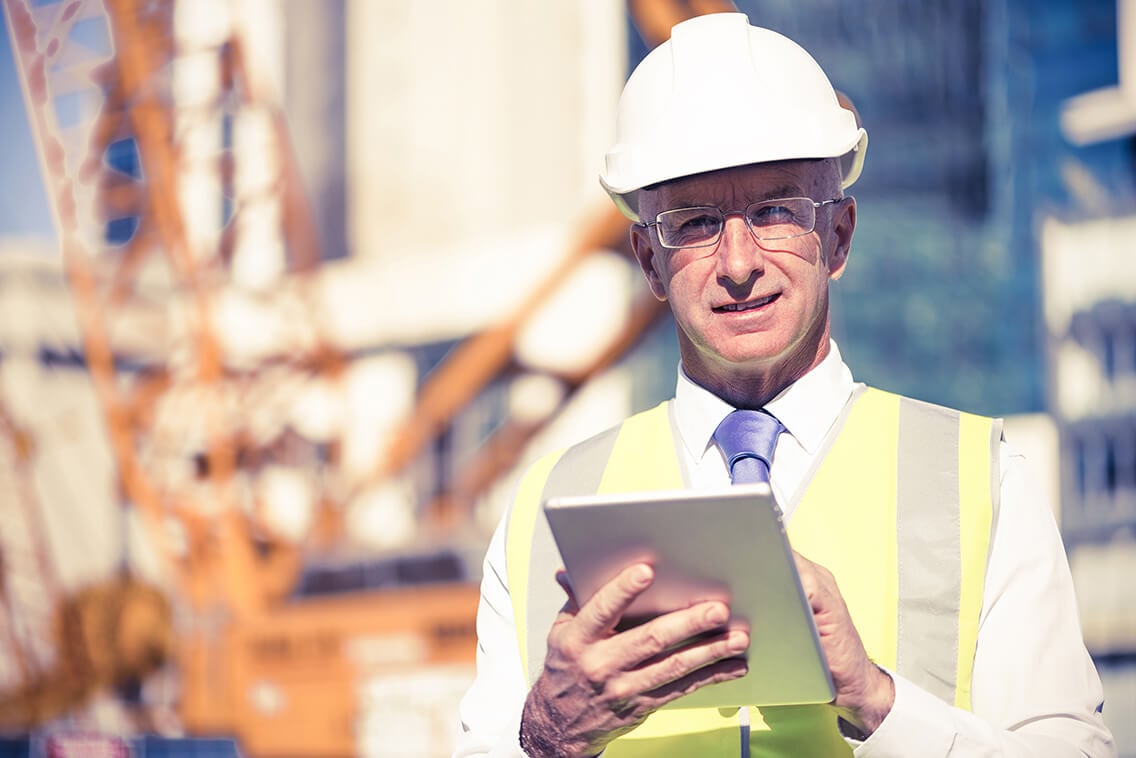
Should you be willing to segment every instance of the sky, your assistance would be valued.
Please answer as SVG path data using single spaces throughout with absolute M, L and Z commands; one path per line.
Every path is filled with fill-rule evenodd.
M 55 232 L 15 65 L 5 16 L 0 12 L 0 239 L 7 237 L 35 237 L 50 240 L 54 244 Z

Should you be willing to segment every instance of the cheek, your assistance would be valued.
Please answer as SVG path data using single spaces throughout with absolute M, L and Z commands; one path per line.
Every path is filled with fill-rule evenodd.
M 697 288 L 700 281 L 704 281 L 707 275 L 712 275 L 713 265 L 707 270 L 706 265 L 708 261 L 712 262 L 713 258 L 687 260 L 673 254 L 667 261 L 660 261 L 657 257 L 653 262 L 653 268 L 669 295 L 672 295 Z
M 778 240 L 774 241 L 762 241 L 758 244 L 764 254 L 768 254 L 783 255 L 787 254 L 796 257 L 805 257 L 802 250 L 791 244 L 797 240 Z
M 783 240 L 763 241 L 758 244 L 766 254 L 787 255 L 804 262 L 811 266 L 816 266 L 822 263 L 823 257 L 821 253 L 822 247 L 819 235 L 815 231 L 807 235 Z
M 823 262 L 822 247 L 819 239 L 815 235 L 811 235 L 807 238 L 809 243 L 800 245 L 790 251 L 793 255 L 810 266 L 823 268 Z

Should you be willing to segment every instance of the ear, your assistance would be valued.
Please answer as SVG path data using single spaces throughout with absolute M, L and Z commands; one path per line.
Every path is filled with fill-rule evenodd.
M 638 224 L 632 224 L 630 231 L 630 239 L 632 250 L 646 278 L 652 293 L 661 303 L 666 301 L 666 291 L 662 277 L 657 267 L 658 263 L 651 240 L 649 229 Z
M 856 203 L 853 197 L 847 196 L 839 203 L 834 205 L 831 233 L 833 242 L 833 246 L 828 257 L 827 263 L 829 278 L 836 280 L 842 276 L 849 256 L 851 242 L 856 223 Z

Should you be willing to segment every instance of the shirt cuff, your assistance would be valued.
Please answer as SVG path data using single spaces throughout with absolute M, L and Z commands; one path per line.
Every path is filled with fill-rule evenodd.
M 895 684 L 895 699 L 891 710 L 877 729 L 864 741 L 846 738 L 855 758 L 905 758 L 912 755 L 917 755 L 935 758 L 949 755 L 955 740 L 955 730 L 951 727 L 950 706 L 941 700 L 892 672 L 888 671 Z

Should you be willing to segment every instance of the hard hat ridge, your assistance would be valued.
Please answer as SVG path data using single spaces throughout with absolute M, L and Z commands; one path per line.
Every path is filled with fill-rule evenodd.
M 841 107 L 826 75 L 809 53 L 793 41 L 771 30 L 751 26 L 743 13 L 703 15 L 674 26 L 670 39 L 650 52 L 629 77 L 619 103 L 616 144 L 608 151 L 600 181 L 622 212 L 637 221 L 638 191 L 654 184 L 699 173 L 755 163 L 794 159 L 843 158 L 843 186 L 850 186 L 860 174 L 868 135 L 856 125 L 854 113 Z

